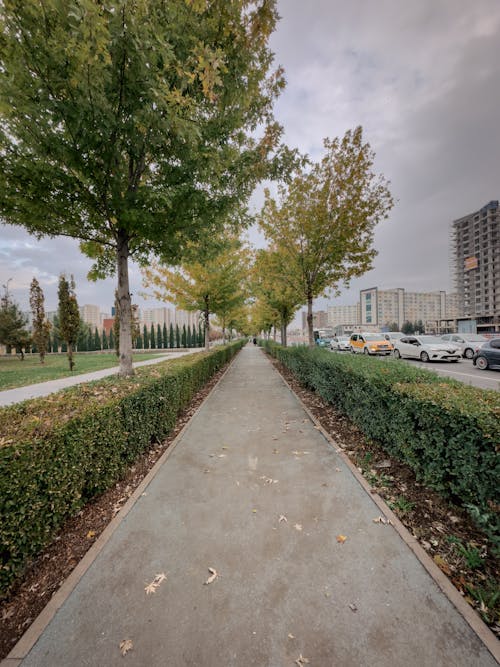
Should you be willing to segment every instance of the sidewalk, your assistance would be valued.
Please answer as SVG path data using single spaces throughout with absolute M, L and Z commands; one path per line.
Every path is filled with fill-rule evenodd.
M 372 522 L 381 512 L 331 445 L 325 439 L 260 350 L 248 345 L 169 451 L 125 517 L 93 546 L 94 560 L 31 650 L 22 639 L 3 665 L 21 665 L 25 667 L 184 667 L 277 667 L 309 664 L 313 667 L 491 667 L 498 664 L 392 526 Z M 163 572 L 166 576 L 148 596 L 144 588 Z M 132 649 L 122 657 L 119 646 L 123 640 L 131 640 Z M 213 567 L 218 576 L 207 585 Z
M 59 379 L 42 382 L 13 389 L 0 391 L 0 407 L 16 403 L 33 398 L 42 397 L 61 390 L 68 387 L 99 379 L 119 373 L 119 366 L 116 366 L 89 373 L 76 375 Z M 155 364 L 165 360 L 180 357 L 194 352 L 201 351 L 200 347 L 187 350 L 160 355 L 156 358 L 134 363 L 134 368 Z

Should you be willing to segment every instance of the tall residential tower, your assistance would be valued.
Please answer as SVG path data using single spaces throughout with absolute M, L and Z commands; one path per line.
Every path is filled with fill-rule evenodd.
M 477 211 L 454 221 L 452 225 L 452 269 L 454 273 L 458 300 L 459 319 L 469 320 L 471 330 L 476 328 L 478 333 L 485 332 L 500 332 L 500 213 L 498 199 L 490 202 Z

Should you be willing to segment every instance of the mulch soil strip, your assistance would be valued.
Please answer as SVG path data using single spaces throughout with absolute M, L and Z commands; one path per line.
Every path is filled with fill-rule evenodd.
M 8 597 L 0 602 L 0 660 L 7 655 L 73 570 L 102 532 L 119 511 L 157 461 L 174 440 L 227 369 L 227 365 L 214 375 L 196 395 L 180 415 L 172 432 L 164 442 L 154 444 L 137 459 L 124 478 L 80 510 L 77 515 L 68 519 L 64 524 L 51 544 L 31 562 L 23 577 L 10 591 Z

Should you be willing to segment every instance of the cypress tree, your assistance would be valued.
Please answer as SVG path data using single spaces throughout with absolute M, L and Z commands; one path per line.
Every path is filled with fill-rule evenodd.
M 173 325 L 171 322 L 169 332 L 169 346 L 170 348 L 174 348 L 175 346 L 175 342 Z
M 193 347 L 192 346 L 192 338 L 191 327 L 192 326 L 188 325 L 187 330 L 187 335 L 186 346 L 189 348 Z
M 103 350 L 108 350 L 109 348 L 108 338 L 106 333 L 105 329 L 103 329 L 102 338 L 102 346 Z
M 183 348 L 186 348 L 187 346 L 187 334 L 186 325 L 184 324 L 182 329 L 182 333 L 181 342 Z
M 75 283 L 72 275 L 69 282 L 62 273 L 59 280 L 58 293 L 59 309 L 58 311 L 60 334 L 64 341 L 68 357 L 70 371 L 74 369 L 73 352 L 78 334 L 80 322 L 80 316 L 75 291 Z
M 205 338 L 203 328 L 201 323 L 199 323 L 198 332 L 198 347 L 203 347 L 205 343 Z
M 156 345 L 158 349 L 161 349 L 163 347 L 162 334 L 160 324 L 157 324 L 156 341 Z
M 146 325 L 144 325 L 143 328 L 143 343 L 144 349 L 149 349 L 149 337 Z
M 109 339 L 109 349 L 114 349 L 115 347 L 114 337 L 113 328 L 110 330 Z
M 99 351 L 101 350 L 101 340 L 98 329 L 96 327 L 94 337 L 94 350 Z
M 168 343 L 168 335 L 166 325 L 166 323 L 164 323 L 163 326 L 162 337 L 163 335 L 163 348 L 168 348 L 169 344 Z
M 89 329 L 87 337 L 87 350 L 90 351 L 94 351 L 94 337 L 92 334 L 91 330 Z
M 33 326 L 32 335 L 33 341 L 40 358 L 40 363 L 43 364 L 48 345 L 50 338 L 51 323 L 45 318 L 44 301 L 44 293 L 37 280 L 34 277 L 30 286 L 30 305 L 33 317 Z
M 136 343 L 136 348 L 138 349 L 142 349 L 143 347 L 143 343 L 141 335 L 140 334 L 137 336 Z
M 181 346 L 181 338 L 179 326 L 180 325 L 176 324 L 175 333 L 175 340 L 176 344 L 175 346 L 176 348 L 180 348 Z
M 156 349 L 156 343 L 154 326 L 155 325 L 151 324 L 150 333 L 150 345 L 151 349 Z

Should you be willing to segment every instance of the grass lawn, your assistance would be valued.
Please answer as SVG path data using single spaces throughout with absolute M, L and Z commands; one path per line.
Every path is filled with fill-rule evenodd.
M 67 355 L 64 353 L 50 354 L 45 357 L 45 363 L 41 366 L 38 355 L 26 355 L 23 362 L 13 354 L 12 357 L 0 356 L 0 391 L 9 389 L 94 371 L 119 365 L 118 360 L 115 353 L 76 353 L 74 357 L 75 367 L 72 374 L 69 370 Z M 159 356 L 154 353 L 140 353 L 134 355 L 134 361 L 142 361 Z

